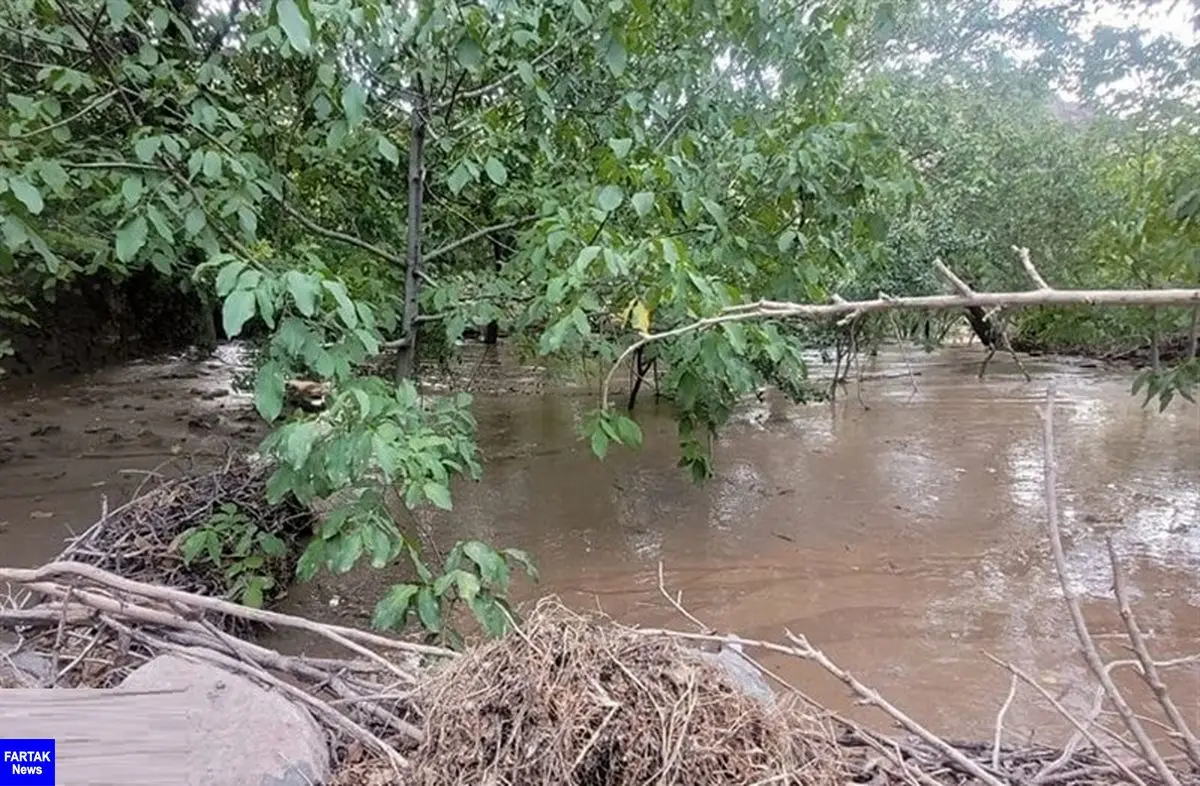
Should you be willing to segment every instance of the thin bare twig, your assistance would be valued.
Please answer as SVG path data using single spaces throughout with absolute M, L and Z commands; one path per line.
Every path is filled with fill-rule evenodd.
M 796 656 L 816 663 L 848 687 L 866 703 L 883 711 L 908 731 L 921 739 L 935 749 L 964 772 L 971 775 L 989 786 L 1007 786 L 999 776 L 989 771 L 941 738 L 933 733 L 882 697 L 878 692 L 860 682 L 852 675 L 837 665 L 822 652 L 811 645 L 804 637 L 785 630 L 786 637 L 797 646 Z
M 1110 760 L 1132 782 L 1138 786 L 1146 786 L 1145 781 L 1099 741 L 1087 726 L 1072 715 L 1055 697 L 1033 678 L 1010 662 L 1000 660 L 990 653 L 983 653 L 991 660 L 1033 688 L 1048 701 L 1061 716 L 1074 726 L 1081 735 L 1100 753 Z M 1047 767 L 1034 779 L 1037 783 L 1039 778 L 1049 775 L 1051 769 Z
M 991 761 L 993 769 L 998 770 L 1000 766 L 1000 757 L 1004 718 L 1015 697 L 1018 684 L 1018 677 L 1013 673 L 1010 683 L 1010 687 L 1006 698 L 998 712 L 996 718 Z

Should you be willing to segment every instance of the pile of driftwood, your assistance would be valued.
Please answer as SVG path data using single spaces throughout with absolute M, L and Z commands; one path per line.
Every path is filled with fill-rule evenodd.
M 209 662 L 250 678 L 306 707 L 336 740 L 342 785 L 416 783 L 710 784 L 897 784 L 935 786 L 972 782 L 993 786 L 1063 786 L 1128 783 L 1138 786 L 1200 786 L 1200 743 L 1186 719 L 1199 699 L 1194 692 L 1179 706 L 1162 683 L 1162 670 L 1200 666 L 1200 654 L 1159 661 L 1147 648 L 1114 554 L 1114 592 L 1134 657 L 1104 663 L 1084 621 L 1078 598 L 1063 577 L 1063 591 L 1084 657 L 1097 681 L 1097 699 L 1088 717 L 1075 717 L 1038 683 L 1014 665 L 996 661 L 1012 675 L 1013 686 L 998 715 L 993 740 L 977 743 L 948 742 L 864 684 L 799 635 L 786 633 L 786 644 L 717 635 L 692 616 L 659 580 L 664 597 L 701 629 L 697 633 L 629 628 L 597 615 L 582 616 L 545 599 L 512 634 L 461 653 L 231 603 L 227 600 L 163 586 L 163 580 L 139 581 L 69 558 L 35 569 L 0 569 L 0 579 L 19 591 L 0 612 L 0 626 L 18 632 L 22 646 L 50 655 L 55 665 L 53 682 L 60 685 L 110 686 L 146 659 L 166 651 Z M 765 669 L 785 690 L 775 706 L 745 695 L 732 679 L 694 655 L 696 642 L 740 644 L 744 652 L 769 651 L 817 664 L 847 687 L 862 703 L 880 709 L 908 733 L 903 739 L 881 734 L 835 715 Z M 1004 739 L 1004 721 L 1019 683 L 1025 683 L 1065 717 L 1077 732 L 1064 747 L 1020 746 Z M 338 644 L 345 656 L 320 659 L 288 656 L 235 635 L 216 621 L 228 618 L 304 631 Z M 1045 420 L 1047 531 L 1060 577 L 1066 576 L 1058 518 L 1051 393 Z M 1119 666 L 1133 667 L 1153 692 L 1162 714 L 1158 719 L 1136 714 L 1112 679 Z

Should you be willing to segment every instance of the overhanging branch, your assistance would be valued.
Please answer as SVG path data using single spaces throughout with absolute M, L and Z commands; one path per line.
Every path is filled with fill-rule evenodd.
M 521 218 L 482 228 L 467 235 L 463 236 L 424 255 L 424 262 L 427 263 L 434 259 L 449 253 L 464 245 L 494 233 L 526 224 L 537 219 L 538 215 L 532 214 Z

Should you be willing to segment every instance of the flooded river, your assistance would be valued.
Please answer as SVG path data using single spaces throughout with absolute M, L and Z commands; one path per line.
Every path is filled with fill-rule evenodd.
M 698 489 L 677 466 L 674 422 L 646 396 L 637 414 L 647 438 L 642 451 L 617 450 L 602 464 L 575 438 L 576 423 L 596 401 L 591 391 L 546 388 L 479 397 L 480 446 L 487 459 L 483 481 L 457 484 L 453 514 L 421 513 L 419 522 L 440 549 L 468 536 L 533 552 L 542 572 L 540 586 L 519 585 L 518 600 L 552 592 L 574 607 L 602 608 L 624 622 L 688 629 L 689 624 L 663 600 L 658 588 L 658 565 L 690 611 L 715 628 L 748 637 L 782 640 L 785 629 L 804 634 L 833 659 L 935 730 L 960 738 L 989 738 L 1009 680 L 984 654 L 1015 662 L 1081 715 L 1092 699 L 1086 669 L 1078 656 L 1045 536 L 1040 423 L 1037 416 L 1049 380 L 1057 382 L 1061 503 L 1071 581 L 1084 598 L 1086 616 L 1105 654 L 1121 657 L 1120 622 L 1112 606 L 1105 536 L 1112 536 L 1125 562 L 1137 610 L 1154 652 L 1165 657 L 1200 651 L 1200 409 L 1180 402 L 1161 415 L 1129 395 L 1131 376 L 1074 362 L 1028 360 L 1033 384 L 998 360 L 981 383 L 977 346 L 912 356 L 913 377 L 897 353 L 869 360 L 861 400 L 852 391 L 835 405 L 790 406 L 771 400 L 743 412 L 717 443 L 717 478 Z M 230 360 L 138 363 L 53 387 L 13 389 L 4 404 L 0 472 L 0 550 L 7 564 L 34 565 L 56 554 L 70 528 L 81 529 L 97 518 L 103 494 L 114 505 L 163 460 L 190 455 L 217 456 L 230 445 L 250 444 L 259 432 L 242 397 L 228 395 Z M 403 577 L 365 570 L 296 587 L 285 610 L 361 624 L 388 583 Z M 769 657 L 763 662 L 831 706 L 878 721 L 848 699 L 843 688 L 807 665 Z M 1056 738 L 1063 724 L 1024 688 L 1005 725 L 1017 735 Z M 1177 700 L 1200 725 L 1200 669 L 1175 674 Z M 294 649 L 307 644 L 281 637 L 275 644 Z

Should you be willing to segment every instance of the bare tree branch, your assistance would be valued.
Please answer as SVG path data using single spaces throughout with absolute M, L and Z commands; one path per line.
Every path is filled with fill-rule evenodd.
M 526 224 L 539 218 L 535 213 L 521 218 L 482 228 L 423 255 L 423 261 L 427 263 L 436 258 L 449 253 L 464 245 L 494 233 Z
M 1041 694 L 1054 708 L 1059 714 L 1075 727 L 1080 734 L 1100 753 L 1110 760 L 1135 786 L 1146 786 L 1145 781 L 1098 740 L 1085 723 L 1078 720 L 1048 691 L 1032 677 L 1011 663 L 999 659 L 989 653 L 983 653 L 993 662 L 1004 668 Z M 1037 783 L 1042 778 L 1049 775 L 1053 768 L 1053 765 L 1043 770 L 1033 782 Z
M 1023 267 L 1025 271 L 1035 283 L 1039 289 L 1051 289 L 1032 263 L 1029 248 L 1013 246 L 1013 250 L 1017 253 Z

